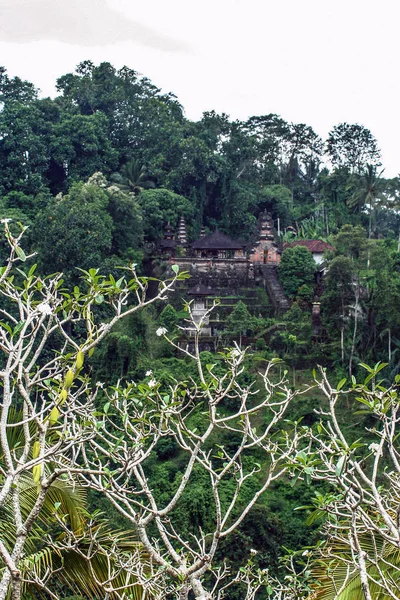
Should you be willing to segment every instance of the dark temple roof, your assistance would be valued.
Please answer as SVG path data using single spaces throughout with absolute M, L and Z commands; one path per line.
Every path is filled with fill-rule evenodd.
M 242 249 L 242 245 L 240 242 L 233 240 L 221 232 L 217 230 L 212 233 L 205 236 L 199 239 L 192 244 L 192 249 L 203 250 L 201 249 L 210 250 L 235 250 Z
M 159 244 L 160 247 L 163 248 L 175 248 L 177 245 L 178 244 L 176 240 L 170 239 L 163 239 Z

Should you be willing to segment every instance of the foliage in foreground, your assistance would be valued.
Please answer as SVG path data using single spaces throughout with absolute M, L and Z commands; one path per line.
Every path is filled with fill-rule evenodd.
M 141 382 L 120 381 L 108 389 L 92 381 L 88 362 L 93 349 L 118 322 L 166 295 L 180 276 L 174 265 L 175 278 L 161 284 L 156 298 L 147 299 L 147 281 L 131 269 L 119 279 L 101 277 L 95 269 L 83 274 L 83 289 L 75 288 L 72 294 L 64 289 L 59 275 L 43 278 L 21 267 L 29 259 L 5 223 L 5 239 L 10 248 L 10 258 L 0 275 L 0 291 L 3 297 L 0 347 L 2 354 L 0 376 L 4 385 L 0 424 L 0 441 L 2 450 L 0 506 L 11 523 L 0 539 L 1 578 L 0 599 L 20 600 L 25 583 L 45 588 L 57 565 L 44 557 L 30 565 L 25 556 L 40 517 L 45 517 L 52 490 L 64 480 L 71 482 L 77 478 L 106 498 L 123 517 L 140 542 L 147 559 L 122 547 L 132 539 L 111 540 L 107 531 L 92 524 L 80 536 L 61 518 L 53 501 L 54 515 L 63 535 L 49 537 L 50 547 L 67 561 L 68 550 L 82 548 L 101 548 L 101 553 L 85 558 L 93 575 L 95 561 L 101 557 L 109 578 L 98 583 L 110 594 L 126 598 L 125 584 L 119 589 L 119 578 L 124 571 L 153 597 L 206 600 L 229 597 L 235 583 L 245 598 L 251 600 L 260 592 L 272 598 L 301 599 L 313 593 L 328 599 L 335 585 L 344 599 L 358 584 L 367 600 L 380 588 L 384 597 L 395 597 L 397 590 L 398 506 L 399 457 L 396 431 L 399 417 L 397 381 L 388 389 L 380 379 L 381 363 L 370 369 L 363 385 L 352 379 L 349 390 L 344 379 L 334 388 L 323 371 L 316 384 L 328 403 L 320 409 L 319 421 L 309 426 L 285 419 L 291 402 L 308 391 L 293 390 L 274 360 L 260 376 L 261 393 L 244 372 L 245 353 L 238 348 L 224 352 L 219 365 L 202 361 L 198 344 L 202 323 L 196 325 L 194 349 L 183 350 L 196 367 L 197 376 L 187 382 L 176 380 L 166 386 L 158 382 L 151 370 Z M 319 548 L 319 563 L 324 569 L 320 587 L 313 591 L 308 559 L 295 560 L 283 584 L 272 577 L 267 567 L 260 570 L 252 556 L 236 575 L 229 572 L 229 565 L 217 560 L 219 546 L 238 529 L 258 500 L 276 480 L 323 481 L 328 490 L 316 496 L 318 516 L 329 515 L 324 525 L 328 544 Z M 179 450 L 181 467 L 159 496 L 152 487 L 154 452 L 167 441 Z M 360 439 L 352 439 L 337 419 L 337 403 L 346 398 L 359 403 L 365 423 Z M 191 523 L 191 531 L 182 533 L 181 526 L 192 486 L 201 483 L 208 506 L 207 530 L 201 520 Z M 28 479 L 34 482 L 29 506 L 24 501 L 23 486 Z M 166 328 L 161 326 L 156 335 L 168 339 Z M 17 429 L 21 438 L 17 445 L 11 436 Z M 336 548 L 333 560 L 330 548 Z

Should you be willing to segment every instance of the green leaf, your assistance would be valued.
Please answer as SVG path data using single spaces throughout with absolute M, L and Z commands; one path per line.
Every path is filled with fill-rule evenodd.
M 18 335 L 22 330 L 25 324 L 25 321 L 20 321 L 15 327 L 12 334 L 14 336 Z
M 345 384 L 347 380 L 348 379 L 344 378 L 341 380 L 340 381 L 337 386 L 337 391 L 340 391 Z
M 367 406 L 371 408 L 371 406 L 370 401 L 362 397 L 357 397 L 356 400 Z
M 28 273 L 28 277 L 32 277 L 37 267 L 37 266 L 35 263 L 30 269 Z
M 365 378 L 364 383 L 365 387 L 369 382 L 369 381 L 375 377 L 375 373 L 372 373 L 370 374 Z
M 176 274 L 180 273 L 179 272 L 179 265 L 175 264 L 173 266 L 172 264 L 172 268 L 171 266 L 173 272 Z
M 366 370 L 370 373 L 374 374 L 374 369 L 373 369 L 368 365 L 364 363 L 359 363 L 359 367 L 360 366 Z
M 296 458 L 298 461 L 304 464 L 306 463 L 307 459 L 307 454 L 303 451 L 299 451 L 296 457 Z
M 346 460 L 346 456 L 344 455 L 342 455 L 339 459 L 339 460 L 336 466 L 335 473 L 336 476 L 339 477 L 343 474 L 344 469 Z
M 315 522 L 321 519 L 326 519 L 326 513 L 322 510 L 317 510 L 319 509 L 315 510 L 307 517 L 306 521 L 306 525 L 309 526 L 313 525 Z
M 26 257 L 25 253 L 21 247 L 17 246 L 15 246 L 15 251 L 17 255 L 23 263 L 24 262 L 26 261 Z
M 0 322 L 0 326 L 6 330 L 10 335 L 13 335 L 13 331 L 10 325 L 6 323 L 2 322 Z
M 293 487 L 294 487 L 298 480 L 301 474 L 301 472 L 299 472 L 295 475 L 296 476 L 292 478 L 290 482 L 290 486 Z

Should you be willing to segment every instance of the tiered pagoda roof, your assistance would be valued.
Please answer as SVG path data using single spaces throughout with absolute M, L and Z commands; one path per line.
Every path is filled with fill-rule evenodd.
M 174 238 L 174 231 L 169 222 L 168 222 L 166 226 L 164 228 L 164 238 L 160 241 L 159 245 L 161 249 L 166 249 L 170 248 L 172 249 L 176 248 L 177 244 L 177 242 Z

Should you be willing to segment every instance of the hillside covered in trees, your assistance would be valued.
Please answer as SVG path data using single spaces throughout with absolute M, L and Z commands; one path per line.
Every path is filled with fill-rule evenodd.
M 205 113 L 200 122 L 186 120 L 183 108 L 172 94 L 164 94 L 147 79 L 126 68 L 116 71 L 108 62 L 97 66 L 86 60 L 75 72 L 61 76 L 57 82 L 58 97 L 41 99 L 33 84 L 16 78 L 10 79 L 3 67 L 0 82 L 0 193 L 2 214 L 29 227 L 29 246 L 37 252 L 43 274 L 62 270 L 68 281 L 75 283 L 79 277 L 77 267 L 109 270 L 127 260 L 148 266 L 168 221 L 175 228 L 181 215 L 187 220 L 190 242 L 195 240 L 203 226 L 212 232 L 216 227 L 234 238 L 250 239 L 261 211 L 268 210 L 288 241 L 295 239 L 320 239 L 332 241 L 336 250 L 330 276 L 326 282 L 322 311 L 330 343 L 342 344 L 340 351 L 327 349 L 328 357 L 334 360 L 338 351 L 343 362 L 349 346 L 351 353 L 366 360 L 395 359 L 398 339 L 396 317 L 390 306 L 396 303 L 398 268 L 397 255 L 400 226 L 398 211 L 400 179 L 385 179 L 378 144 L 369 130 L 361 125 L 341 123 L 334 127 L 326 141 L 319 138 L 310 125 L 287 123 L 277 115 L 254 116 L 245 122 L 231 121 L 226 114 Z M 355 334 L 351 313 L 345 314 L 343 307 L 357 304 L 361 316 Z M 332 319 L 340 319 L 342 339 L 339 343 Z M 343 287 L 336 286 L 335 269 L 343 280 Z M 96 181 L 93 174 L 101 172 L 104 179 Z
M 0 70 L 0 215 L 5 231 L 1 243 L 1 337 L 3 390 L 0 471 L 0 598 L 98 598 L 109 574 L 109 598 L 217 599 L 312 598 L 345 600 L 357 588 L 358 598 L 394 598 L 399 590 L 398 523 L 397 385 L 400 368 L 400 178 L 386 179 L 377 140 L 363 124 L 338 123 L 323 141 L 308 124 L 288 123 L 275 113 L 232 122 L 228 115 L 207 112 L 198 123 L 188 120 L 179 101 L 130 69 L 86 61 L 57 80 L 56 98 L 41 98 L 34 85 Z M 201 342 L 202 321 L 185 336 L 185 325 L 191 312 L 190 280 L 160 249 L 166 225 L 176 232 L 183 217 L 189 244 L 216 230 L 250 248 L 263 214 L 275 224 L 275 238 L 281 254 L 277 274 L 288 305 L 277 311 L 263 282 L 214 292 L 214 308 L 205 315 L 219 329 L 206 347 Z M 238 575 L 233 585 L 218 593 L 224 562 Z M 312 240 L 326 241 L 322 266 L 315 263 L 309 248 Z M 281 560 L 286 548 L 286 567 L 293 566 L 287 585 Z M 95 539 L 102 539 L 92 557 L 88 558 Z M 130 487 L 131 468 L 140 489 Z M 23 558 L 24 543 L 32 558 Z

